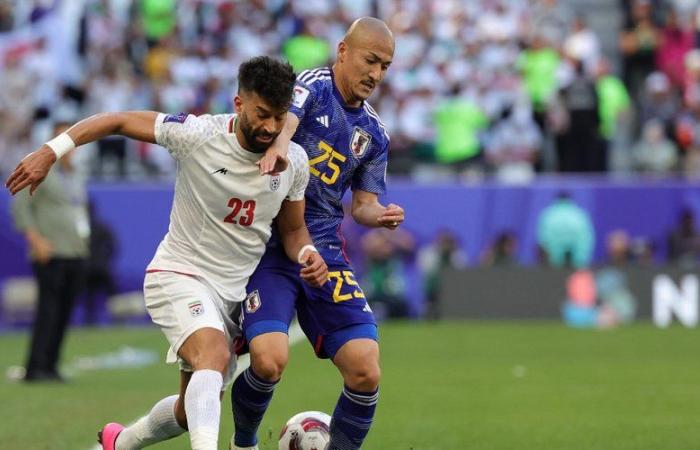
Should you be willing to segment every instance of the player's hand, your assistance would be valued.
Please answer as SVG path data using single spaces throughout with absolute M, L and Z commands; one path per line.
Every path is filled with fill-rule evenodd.
M 319 253 L 307 249 L 302 256 L 301 259 L 303 267 L 300 273 L 301 278 L 310 285 L 314 287 L 321 287 L 328 279 L 328 269 L 325 262 Z
M 287 169 L 288 165 L 288 160 L 286 156 L 286 152 L 283 153 L 277 150 L 276 146 L 273 145 L 266 151 L 264 155 L 257 163 L 261 175 L 276 175 Z
M 42 145 L 40 149 L 27 155 L 18 165 L 6 181 L 6 186 L 13 195 L 30 185 L 30 196 L 46 177 L 51 167 L 56 162 L 56 155 L 51 148 L 46 145 Z
M 377 220 L 380 226 L 387 228 L 392 230 L 397 228 L 404 220 L 404 209 L 397 205 L 392 203 L 388 205 L 383 213 Z
M 50 260 L 53 253 L 53 246 L 50 241 L 43 237 L 38 235 L 30 242 L 31 252 L 32 258 L 37 262 L 41 264 L 45 264 Z

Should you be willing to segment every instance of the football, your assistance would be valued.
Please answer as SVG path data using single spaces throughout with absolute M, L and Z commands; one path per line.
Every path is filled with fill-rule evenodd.
M 295 415 L 287 421 L 280 433 L 279 446 L 279 450 L 324 450 L 330 440 L 330 435 L 329 430 L 331 418 L 328 414 L 316 411 L 307 411 Z

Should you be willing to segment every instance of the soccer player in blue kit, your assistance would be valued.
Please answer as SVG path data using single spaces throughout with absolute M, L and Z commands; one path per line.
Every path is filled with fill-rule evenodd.
M 330 358 L 342 375 L 345 384 L 332 416 L 329 450 L 348 450 L 360 448 L 370 428 L 377 402 L 380 375 L 377 324 L 344 251 L 344 241 L 340 229 L 343 218 L 342 198 L 348 187 L 352 189 L 352 215 L 355 221 L 365 226 L 395 229 L 404 219 L 404 210 L 395 204 L 381 205 L 377 196 L 384 193 L 389 140 L 388 133 L 375 112 L 366 100 L 384 77 L 393 57 L 394 39 L 386 24 L 379 19 L 367 17 L 355 20 L 337 47 L 337 59 L 332 68 L 321 68 L 300 73 L 295 88 L 295 96 L 283 131 L 277 139 L 274 149 L 283 155 L 289 139 L 301 145 L 308 154 L 311 177 L 305 196 L 306 206 L 305 219 L 315 247 L 329 266 L 329 280 L 323 287 L 312 289 L 303 285 L 298 275 L 299 266 L 285 260 L 283 248 L 274 234 L 260 263 L 249 281 L 247 299 L 244 303 L 242 327 L 250 350 L 251 366 L 235 380 L 232 390 L 232 398 L 235 433 L 231 442 L 231 450 L 257 449 L 257 430 L 288 360 L 288 328 L 296 309 L 300 324 L 319 358 Z M 273 151 L 269 166 L 281 156 Z

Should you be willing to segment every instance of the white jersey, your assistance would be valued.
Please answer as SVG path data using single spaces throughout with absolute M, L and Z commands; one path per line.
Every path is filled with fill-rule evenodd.
M 290 143 L 288 155 L 290 167 L 278 176 L 261 176 L 256 162 L 262 155 L 250 152 L 241 147 L 233 131 L 237 115 L 170 115 L 160 114 L 156 120 L 155 135 L 157 143 L 165 147 L 178 162 L 174 199 L 170 217 L 169 229 L 147 269 L 148 272 L 170 271 L 202 277 L 212 284 L 223 298 L 230 301 L 244 301 L 247 281 L 261 258 L 271 234 L 271 221 L 277 215 L 284 200 L 302 201 L 309 177 L 308 159 L 305 151 L 298 144 Z

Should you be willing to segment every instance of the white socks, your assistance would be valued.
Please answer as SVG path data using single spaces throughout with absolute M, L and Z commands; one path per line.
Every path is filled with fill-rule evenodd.
M 213 370 L 200 370 L 193 373 L 185 393 L 185 408 L 190 436 L 192 450 L 217 450 L 220 419 L 220 394 L 223 384 L 222 374 Z M 116 450 L 139 450 L 147 446 L 173 438 L 182 434 L 187 431 L 180 427 L 176 420 L 174 410 L 178 395 L 173 395 L 160 400 L 152 409 L 148 415 L 141 418 L 134 424 L 126 428 L 119 434 L 115 446 Z
M 196 371 L 192 375 L 185 393 L 185 406 L 192 450 L 217 450 L 221 409 L 220 394 L 223 384 L 222 374 L 214 370 L 205 369 Z
M 173 395 L 160 400 L 152 409 L 148 415 L 140 418 L 137 422 L 123 430 L 118 436 L 115 447 L 118 450 L 137 450 L 147 446 L 173 438 L 182 434 L 186 431 L 178 425 L 175 417 L 174 408 L 179 395 Z

